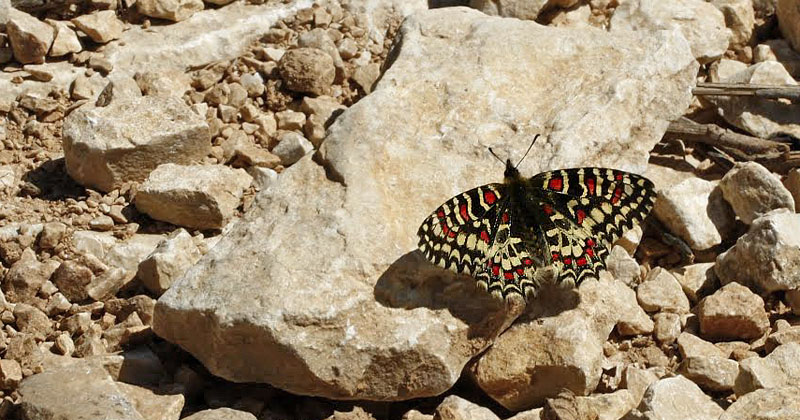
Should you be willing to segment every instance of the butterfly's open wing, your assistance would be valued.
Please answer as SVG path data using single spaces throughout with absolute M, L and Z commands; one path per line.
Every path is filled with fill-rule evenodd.
M 577 168 L 540 173 L 530 179 L 531 188 L 545 189 L 541 205 L 546 218 L 539 225 L 549 248 L 548 256 L 558 271 L 557 283 L 567 286 L 580 284 L 585 278 L 597 278 L 600 270 L 605 268 L 605 259 L 613 243 L 626 231 L 643 220 L 651 211 L 655 198 L 653 183 L 640 175 L 604 168 Z
M 458 273 L 466 273 L 475 277 L 480 287 L 499 297 L 507 296 L 512 293 L 523 294 L 534 291 L 533 268 L 534 264 L 520 238 L 511 235 L 510 201 L 506 193 L 507 186 L 503 184 L 489 184 L 465 192 L 454 197 L 444 203 L 432 213 L 421 225 L 418 232 L 420 250 L 433 263 Z

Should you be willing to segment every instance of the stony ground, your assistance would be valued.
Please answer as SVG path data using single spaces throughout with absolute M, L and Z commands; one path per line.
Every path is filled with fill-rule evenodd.
M 792 87 L 800 75 L 800 1 L 471 1 L 469 9 L 450 2 L 359 0 L 336 2 L 158 0 L 69 2 L 0 0 L 0 278 L 0 418 L 41 419 L 423 419 L 799 419 L 800 411 L 800 116 L 796 88 L 768 97 L 692 94 L 699 81 Z M 543 136 L 520 169 L 525 173 L 582 165 L 614 167 L 644 174 L 655 183 L 659 195 L 651 217 L 613 246 L 605 274 L 573 291 L 545 289 L 525 310 L 489 299 L 470 280 L 431 267 L 414 249 L 416 228 L 430 210 L 458 191 L 500 179 L 502 169 L 485 150 L 488 145 L 509 156 L 521 155 L 535 133 Z M 675 128 L 683 116 L 704 130 L 699 134 Z

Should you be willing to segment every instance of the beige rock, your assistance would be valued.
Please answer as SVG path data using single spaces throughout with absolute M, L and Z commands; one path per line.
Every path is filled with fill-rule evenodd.
M 788 173 L 783 183 L 786 188 L 792 196 L 795 203 L 795 211 L 800 213 L 800 168 L 795 168 Z
M 669 345 L 676 341 L 681 332 L 681 322 L 680 315 L 670 312 L 659 312 L 654 317 L 654 334 L 659 343 Z
M 231 409 L 232 408 L 219 408 L 215 409 L 210 409 L 201 411 L 184 418 L 183 420 L 256 420 L 255 416 L 249 412 Z
M 142 0 L 137 2 L 137 10 L 143 15 L 156 18 L 170 20 L 175 22 L 182 21 L 187 19 L 197 12 L 203 10 L 204 6 L 202 0 L 180 0 L 176 1 L 164 0 Z
M 316 28 L 312 30 L 301 34 L 297 39 L 298 47 L 305 48 L 313 48 L 321 50 L 330 55 L 337 73 L 336 78 L 341 81 L 344 77 L 345 67 L 342 58 L 336 45 L 330 36 L 328 31 L 322 28 Z M 280 58 L 273 61 L 279 62 Z
M 36 370 L 40 369 L 44 358 L 44 354 L 37 344 L 33 335 L 25 333 L 18 333 L 16 336 L 10 337 L 7 343 L 6 353 L 3 358 L 17 361 L 23 369 Z
M 713 344 L 702 339 L 688 332 L 682 332 L 677 339 L 678 348 L 681 354 L 684 359 L 691 358 L 726 358 L 727 356 L 723 351 Z
M 434 419 L 441 420 L 499 420 L 500 418 L 489 409 L 475 404 L 456 395 L 450 395 L 444 399 L 440 405 L 436 409 L 434 415 Z
M 734 390 L 737 395 L 743 395 L 758 389 L 783 387 L 784 386 L 800 386 L 800 366 L 797 362 L 800 358 L 800 343 L 791 342 L 780 346 L 764 358 L 752 357 L 740 361 L 740 371 L 735 384 Z
M 796 136 L 800 135 L 800 122 L 785 117 L 800 112 L 800 105 L 776 100 L 763 101 L 750 97 L 716 97 L 709 100 L 717 106 L 722 117 L 731 124 L 758 137 L 767 138 L 784 133 L 792 134 Z M 797 85 L 797 83 L 782 64 L 776 61 L 764 61 L 750 66 L 746 69 L 719 81 L 729 83 L 738 83 L 768 85 Z
M 53 348 L 57 354 L 66 356 L 70 356 L 74 353 L 75 349 L 75 345 L 69 333 L 62 333 L 55 338 Z
M 509 317 L 474 286 L 425 263 L 415 250 L 417 224 L 446 197 L 497 178 L 502 168 L 492 165 L 485 151 L 488 139 L 501 150 L 515 151 L 542 127 L 553 127 L 547 142 L 537 143 L 532 152 L 538 157 L 521 163 L 523 174 L 534 174 L 538 170 L 587 164 L 643 170 L 651 147 L 660 139 L 669 120 L 681 115 L 689 103 L 697 67 L 682 36 L 674 33 L 618 35 L 619 41 L 596 31 L 557 31 L 534 23 L 493 18 L 465 9 L 444 8 L 426 11 L 407 19 L 399 34 L 395 60 L 371 93 L 341 115 L 331 127 L 321 157 L 329 173 L 307 156 L 280 173 L 279 181 L 262 192 L 244 218 L 202 260 L 158 300 L 153 330 L 192 353 L 215 375 L 238 381 L 262 381 L 295 392 L 336 398 L 394 400 L 441 394 L 455 383 L 467 361 L 485 349 Z M 554 43 L 593 50 L 591 61 L 547 46 Z M 248 331 L 247 344 L 226 342 L 233 324 Z M 568 106 L 558 99 L 567 89 L 575 100 Z M 299 236 L 319 247 L 296 247 Z M 370 240 L 376 231 L 386 232 L 387 241 Z M 509 61 L 527 69 L 524 73 L 508 69 Z M 242 290 L 266 290 L 256 298 Z M 281 362 L 264 367 L 264 356 Z M 575 147 L 574 139 L 589 139 L 582 147 Z M 607 78 L 597 79 L 599 62 Z M 509 128 L 508 121 L 517 121 L 517 132 Z M 446 166 L 440 162 L 443 155 L 450 157 Z M 520 48 L 501 48 L 511 42 Z M 459 146 L 455 154 L 448 144 Z
M 42 286 L 50 277 L 56 268 L 50 264 L 39 262 L 35 254 L 32 249 L 26 248 L 22 253 L 18 261 L 15 262 L 6 273 L 3 279 L 3 288 L 7 299 L 12 302 L 27 302 L 34 298 Z
M 573 307 L 568 296 L 541 296 L 531 304 L 558 315 L 539 317 L 535 322 L 517 323 L 499 337 L 491 348 L 479 358 L 472 369 L 473 376 L 480 387 L 491 397 L 510 410 L 521 410 L 542 404 L 545 398 L 554 397 L 565 387 L 577 395 L 587 395 L 595 389 L 602 373 L 603 345 L 614 326 L 633 312 L 644 313 L 636 304 L 633 292 L 621 282 L 608 280 L 606 276 L 604 281 L 585 282 L 578 291 L 580 303 L 574 309 L 560 310 L 552 302 L 558 300 L 567 308 Z
M 19 62 L 24 64 L 33 63 L 43 63 L 46 55 L 54 39 L 54 30 L 51 26 L 24 12 L 18 10 L 14 8 L 10 8 L 8 12 L 8 20 L 6 23 L 6 31 L 8 35 L 8 41 L 13 51 L 15 59 Z
M 79 29 L 89 36 L 95 42 L 104 44 L 112 40 L 120 38 L 124 28 L 122 21 L 118 19 L 114 10 L 104 10 L 82 15 L 72 19 L 72 23 Z
M 285 132 L 279 136 L 279 144 L 273 148 L 272 153 L 279 157 L 283 166 L 288 166 L 294 164 L 304 156 L 313 150 L 313 144 L 306 139 L 303 135 L 295 132 Z
M 705 390 L 714 392 L 717 391 L 729 391 L 733 389 L 739 370 L 739 365 L 736 361 L 725 358 L 697 356 L 685 358 L 678 368 L 678 372 L 698 385 Z
M 225 5 L 230 3 L 234 0 L 203 0 L 207 3 L 223 6 L 221 5 Z
M 796 398 L 800 392 L 800 386 L 789 386 L 766 389 L 759 389 L 737 398 L 726 410 L 718 420 L 788 420 L 800 418 L 800 398 Z
M 105 107 L 84 106 L 72 112 L 65 120 L 63 131 L 66 167 L 71 177 L 80 183 L 104 191 L 110 191 L 129 181 L 142 181 L 159 165 L 165 163 L 187 164 L 198 161 L 208 155 L 211 146 L 208 126 L 202 117 L 198 116 L 180 100 L 174 98 L 146 97 L 115 101 Z
M 792 342 L 800 343 L 800 326 L 794 326 L 786 325 L 782 327 L 781 322 L 785 320 L 779 320 L 774 327 L 778 330 L 769 335 L 765 344 L 765 350 L 769 353 L 779 346 L 785 344 Z
M 115 383 L 121 393 L 134 407 L 144 420 L 178 420 L 184 405 L 184 396 L 180 394 L 173 395 L 157 393 L 147 388 L 119 382 Z
M 735 220 L 735 216 L 728 203 L 723 199 L 722 194 L 715 183 L 698 178 L 691 178 L 659 191 L 653 210 L 654 215 L 672 232 L 676 234 L 681 238 L 693 249 L 704 250 L 720 244 L 724 238 L 730 236 Z
M 731 33 L 725 26 L 725 18 L 722 13 L 710 3 L 700 0 L 681 0 L 666 2 L 655 0 L 631 0 L 623 2 L 616 8 L 609 24 L 612 33 L 617 31 L 638 30 L 650 31 L 671 29 L 676 28 L 683 34 L 690 44 L 695 58 L 702 64 L 708 63 L 718 58 L 727 50 Z
M 336 71 L 333 61 L 327 53 L 315 48 L 297 48 L 288 51 L 283 55 L 278 65 L 278 69 L 288 88 L 295 91 L 321 95 L 326 94 L 334 81 Z
M 75 100 L 91 99 L 97 96 L 107 84 L 107 80 L 98 73 L 94 73 L 90 78 L 82 74 L 78 75 L 72 82 L 70 86 L 70 90 L 71 98 Z
M 240 82 L 245 89 L 250 97 L 256 97 L 260 96 L 264 93 L 265 89 L 264 81 L 260 73 L 246 73 L 241 76 Z
M 22 369 L 20 365 L 16 360 L 4 359 L 0 359 L 0 387 L 6 390 L 15 390 L 23 378 Z
M 367 94 L 371 92 L 375 83 L 380 76 L 380 65 L 377 63 L 371 63 L 367 65 L 357 68 L 353 74 L 352 79 Z
M 751 286 L 756 290 L 770 292 L 800 288 L 800 236 L 794 233 L 800 231 L 800 215 L 784 209 L 774 211 L 755 220 L 746 234 L 739 238 L 734 246 L 718 256 L 715 271 L 722 283 L 736 282 Z
M 625 370 L 620 386 L 630 392 L 635 406 L 639 404 L 649 386 L 660 379 L 657 375 L 650 370 L 642 369 L 632 365 L 628 365 Z
M 763 299 L 739 283 L 731 283 L 726 285 L 713 294 L 703 299 L 699 304 L 697 310 L 702 336 L 718 339 L 752 339 L 760 337 L 769 329 L 770 323 L 764 307 Z
M 606 262 L 606 267 L 613 277 L 621 281 L 630 287 L 635 288 L 639 283 L 641 276 L 641 270 L 638 263 L 625 249 L 618 245 L 614 245 L 610 252 Z
M 301 104 L 301 109 L 305 114 L 317 116 L 325 125 L 327 128 L 335 114 L 339 114 L 347 107 L 337 102 L 334 98 L 327 96 L 322 96 L 315 97 L 307 96 L 303 97 Z
M 55 221 L 46 223 L 43 225 L 43 229 L 39 237 L 38 244 L 41 249 L 51 249 L 55 248 L 64 236 L 68 227 L 62 222 Z
M 281 159 L 277 156 L 262 147 L 255 145 L 243 132 L 237 131 L 236 134 L 232 135 L 222 143 L 224 161 L 235 168 L 245 168 L 254 166 L 268 168 L 274 168 L 281 164 Z
M 100 301 L 108 299 L 116 295 L 116 293 L 129 283 L 135 277 L 135 273 L 122 268 L 114 267 L 104 272 L 93 279 L 91 283 L 87 287 L 87 294 L 96 301 Z
M 75 31 L 71 28 L 67 22 L 47 19 L 47 23 L 52 26 L 55 31 L 53 43 L 48 55 L 54 57 L 60 57 L 74 52 L 76 53 L 82 51 L 82 46 Z
M 166 97 L 171 96 L 181 98 L 190 87 L 191 80 L 185 72 L 174 70 L 172 71 L 146 71 L 135 73 L 134 78 L 142 94 L 149 96 L 155 96 Z
M 783 35 L 791 44 L 796 51 L 800 52 L 800 9 L 797 0 L 777 0 L 776 14 L 778 19 L 780 30 Z
M 731 30 L 731 36 L 730 43 L 732 47 L 739 48 L 749 45 L 752 36 L 755 23 L 755 14 L 752 0 L 714 0 L 710 2 L 724 14 L 726 26 Z
M 17 303 L 14 308 L 13 312 L 16 322 L 17 328 L 20 332 L 31 334 L 42 340 L 49 334 L 52 329 L 51 322 L 47 315 L 39 309 L 33 306 L 23 303 Z
M 711 82 L 721 82 L 730 78 L 740 72 L 747 71 L 748 65 L 740 61 L 731 59 L 723 58 L 712 63 L 709 69 L 709 77 Z
M 650 271 L 645 279 L 637 288 L 637 298 L 640 306 L 645 310 L 649 312 L 664 311 L 679 313 L 688 313 L 690 306 L 689 301 L 675 277 L 670 272 L 659 267 Z
M 590 412 L 597 413 L 597 420 L 618 420 L 638 405 L 639 400 L 634 400 L 634 396 L 632 392 L 626 389 L 621 389 L 612 393 L 606 394 L 597 394 L 586 397 L 577 397 L 576 399 L 584 404 L 588 407 Z
M 55 418 L 69 420 L 86 419 L 87 407 L 91 407 L 92 418 L 111 418 L 121 420 L 145 420 L 120 390 L 105 370 L 89 363 L 75 363 L 63 367 L 52 369 L 25 379 L 20 386 L 21 401 L 19 409 L 23 418 L 36 419 Z
M 305 115 L 301 112 L 299 112 L 288 110 L 277 112 L 275 115 L 278 129 L 285 130 L 302 130 L 304 124 L 306 119 Z
M 634 418 L 653 420 L 677 420 L 681 419 L 704 420 L 717 420 L 724 410 L 718 405 L 697 386 L 691 381 L 680 375 L 671 378 L 662 379 L 650 385 L 637 409 L 639 417 L 630 415 L 625 419 Z
M 174 232 L 158 246 L 154 252 L 139 264 L 137 276 L 148 290 L 159 296 L 165 292 L 179 276 L 183 274 L 186 270 L 197 262 L 201 256 L 200 251 L 194 243 L 192 236 L 182 228 Z
M 243 169 L 232 169 L 221 165 L 207 166 L 200 165 L 186 166 L 171 164 L 163 164 L 153 171 L 145 182 L 141 185 L 136 197 L 135 204 L 137 209 L 155 219 L 169 222 L 181 226 L 202 229 L 220 229 L 232 218 L 244 192 L 253 180 Z
M 779 178 L 761 165 L 755 162 L 739 163 L 727 173 L 720 183 L 720 187 L 726 200 L 730 203 L 735 213 L 743 222 L 750 224 L 759 217 L 773 210 L 785 208 L 793 211 L 795 206 L 792 195 L 782 184 Z
M 671 272 L 680 284 L 684 292 L 691 302 L 695 303 L 711 292 L 718 288 L 719 282 L 714 271 L 714 263 L 698 263 L 682 267 Z
M 564 3 L 563 1 L 541 0 L 528 1 L 520 0 L 470 0 L 469 5 L 473 8 L 477 9 L 487 14 L 506 17 L 512 17 L 527 20 L 535 20 L 541 11 L 551 4 Z

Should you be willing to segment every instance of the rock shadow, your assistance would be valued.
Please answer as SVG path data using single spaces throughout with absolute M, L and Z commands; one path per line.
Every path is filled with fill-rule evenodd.
M 49 201 L 60 201 L 68 198 L 79 199 L 86 196 L 86 192 L 85 188 L 73 180 L 66 171 L 64 158 L 60 158 L 47 161 L 22 175 L 22 181 L 19 195 L 38 198 Z
M 544 286 L 538 296 L 532 299 L 525 305 L 520 297 L 504 302 L 495 298 L 480 288 L 473 277 L 454 273 L 430 263 L 419 250 L 415 250 L 402 256 L 389 266 L 379 278 L 374 288 L 374 296 L 377 302 L 385 307 L 406 309 L 427 308 L 433 310 L 446 310 L 452 315 L 469 325 L 469 338 L 496 336 L 516 319 L 528 322 L 544 316 L 552 316 L 564 311 L 575 308 L 579 302 L 579 294 L 573 289 L 564 289 L 553 286 Z

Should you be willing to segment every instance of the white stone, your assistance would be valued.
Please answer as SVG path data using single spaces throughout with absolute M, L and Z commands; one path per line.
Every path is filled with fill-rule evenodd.
M 201 254 L 192 237 L 187 231 L 180 229 L 174 232 L 167 238 L 143 261 L 139 264 L 137 276 L 148 290 L 159 296 L 165 292 L 179 276 L 200 259 Z
M 651 271 L 642 283 L 637 287 L 637 298 L 640 306 L 648 312 L 667 311 L 678 313 L 688 313 L 690 306 L 688 299 L 684 293 L 681 286 L 671 273 L 659 267 Z
M 757 218 L 775 209 L 787 209 L 794 212 L 795 205 L 792 195 L 783 185 L 778 177 L 763 166 L 755 162 L 745 162 L 736 164 L 719 183 L 724 197 L 730 204 L 736 214 L 743 222 L 750 224 Z
M 244 190 L 250 186 L 253 178 L 242 169 L 234 169 L 219 165 L 194 165 L 186 166 L 171 164 L 164 164 L 155 169 L 139 188 L 135 201 L 136 208 L 157 220 L 165 221 L 181 226 L 202 229 L 218 229 L 224 227 L 233 216 L 235 209 L 239 206 Z
M 436 409 L 433 417 L 442 420 L 500 420 L 500 418 L 489 409 L 473 403 L 456 395 L 450 395 L 444 399 L 440 405 Z
M 79 52 L 82 50 L 82 46 L 76 33 L 66 22 L 47 19 L 47 23 L 51 25 L 55 30 L 55 35 L 53 43 L 48 55 L 54 57 L 60 57 L 75 52 Z
M 187 19 L 197 12 L 203 10 L 204 5 L 202 0 L 138 0 L 136 4 L 138 12 L 146 16 L 169 20 L 175 22 L 183 21 Z
M 82 15 L 72 19 L 72 23 L 91 38 L 95 42 L 103 44 L 120 37 L 124 28 L 122 21 L 118 19 L 114 10 L 104 10 Z
M 637 409 L 639 416 L 634 418 L 650 420 L 683 420 L 687 419 L 698 420 L 717 420 L 724 410 L 718 405 L 697 386 L 691 381 L 680 375 L 674 377 L 662 379 L 650 385 Z
M 752 0 L 713 0 L 711 3 L 721 11 L 725 18 L 726 25 L 731 31 L 731 38 L 730 43 L 732 47 L 740 48 L 749 45 L 752 37 L 755 23 L 755 14 Z

